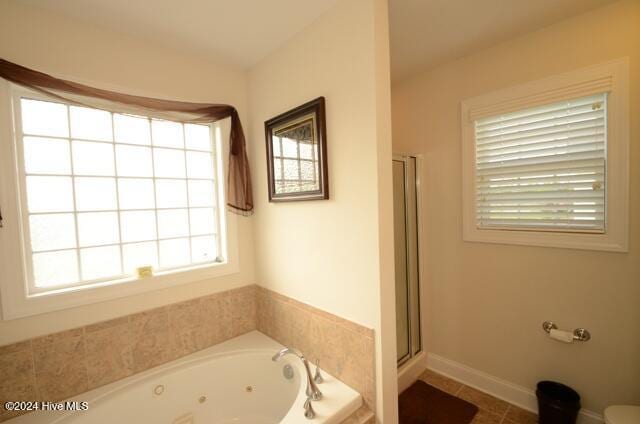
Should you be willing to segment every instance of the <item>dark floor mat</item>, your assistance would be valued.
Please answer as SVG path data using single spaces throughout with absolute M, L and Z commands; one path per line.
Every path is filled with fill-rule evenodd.
M 457 398 L 431 386 L 420 380 L 419 380 L 399 395 L 399 424 L 467 424 L 471 422 L 478 410 L 476 406 L 461 399 Z

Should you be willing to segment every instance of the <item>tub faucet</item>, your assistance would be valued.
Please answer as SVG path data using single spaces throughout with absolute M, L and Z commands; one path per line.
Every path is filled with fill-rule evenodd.
M 284 356 L 288 354 L 292 354 L 298 357 L 302 361 L 306 371 L 307 377 L 307 382 L 306 393 L 307 397 L 315 401 L 322 399 L 322 394 L 313 379 L 312 375 L 307 359 L 303 356 L 301 352 L 296 349 L 292 348 L 284 348 L 276 353 L 272 358 L 273 361 L 277 361 Z
M 311 398 L 307 398 L 304 404 L 304 414 L 305 418 L 310 419 L 311 419 L 315 418 L 315 412 L 312 405 L 311 400 L 312 402 Z

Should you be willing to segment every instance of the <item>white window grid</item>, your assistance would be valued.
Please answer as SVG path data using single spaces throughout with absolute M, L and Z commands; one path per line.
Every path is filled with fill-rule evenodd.
M 180 148 L 164 146 L 155 146 L 153 142 L 153 128 L 151 123 L 155 118 L 139 115 L 130 115 L 149 120 L 150 130 L 150 145 L 144 145 L 115 141 L 114 112 L 107 111 L 110 115 L 112 136 L 110 141 L 78 138 L 71 135 L 71 118 L 70 109 L 73 105 L 34 93 L 19 95 L 14 103 L 14 110 L 20 192 L 21 219 L 27 276 L 28 289 L 31 294 L 53 292 L 71 287 L 107 284 L 130 279 L 132 275 L 124 272 L 123 245 L 155 242 L 158 265 L 153 272 L 181 271 L 213 263 L 224 262 L 220 255 L 223 250 L 221 232 L 222 211 L 219 205 L 224 205 L 221 172 L 222 165 L 215 137 L 219 136 L 219 127 L 214 124 L 209 124 L 210 144 L 210 154 L 212 162 L 213 178 L 197 178 L 189 177 L 187 171 L 187 162 L 185 157 L 185 177 L 174 177 L 168 178 L 156 177 L 156 172 L 153 152 L 157 149 L 166 149 L 187 152 L 203 153 L 203 150 Z M 24 138 L 29 136 L 63 140 L 69 142 L 70 174 L 48 174 L 44 173 L 30 174 L 26 172 L 24 152 Z M 28 176 L 48 177 L 70 177 L 73 197 L 73 211 L 42 212 L 30 213 L 27 206 L 27 185 L 26 180 Z M 32 251 L 30 236 L 30 216 L 35 215 L 62 214 L 60 213 L 73 213 L 75 230 L 75 248 Z M 68 133 L 67 137 L 23 133 L 22 128 L 21 99 L 49 102 L 66 105 Z M 46 287 L 36 287 L 33 266 L 33 254 L 73 250 L 76 254 L 78 281 Z M 112 145 L 114 165 L 114 175 L 104 176 L 75 174 L 73 164 L 73 141 L 82 141 Z M 97 178 L 114 179 L 116 187 L 116 209 L 83 211 L 77 211 L 75 178 Z M 117 213 L 119 243 L 113 243 L 85 246 L 80 246 L 78 226 L 78 214 L 98 212 L 113 212 Z M 82 280 L 81 249 L 110 246 L 119 246 L 121 274 L 96 279 Z M 115 150 L 117 145 L 147 147 L 151 150 L 152 175 L 142 177 L 118 175 Z M 153 180 L 154 209 L 120 209 L 120 200 L 119 185 L 120 179 Z M 129 242 L 122 242 L 122 227 L 121 212 L 154 211 L 156 226 L 156 238 Z M 187 209 L 189 230 L 188 236 L 160 238 L 158 226 L 158 210 Z M 157 180 L 176 180 L 185 181 L 187 198 L 186 207 L 174 207 L 158 208 L 156 186 Z M 161 267 L 160 262 L 160 241 L 183 239 L 188 238 L 191 263 L 172 267 Z M 191 207 L 189 198 L 188 181 L 212 181 L 214 189 L 213 207 Z M 211 233 L 193 235 L 191 231 L 191 212 L 198 209 L 213 209 L 215 227 L 215 231 Z M 206 236 L 213 236 L 216 242 L 216 251 L 218 255 L 210 260 L 197 262 L 193 261 L 191 239 Z M 181 124 L 183 141 L 185 140 L 184 123 L 173 121 Z

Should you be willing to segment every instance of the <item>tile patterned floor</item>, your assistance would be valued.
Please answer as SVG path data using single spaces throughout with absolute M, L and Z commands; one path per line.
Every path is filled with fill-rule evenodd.
M 443 391 L 476 405 L 479 409 L 471 424 L 534 424 L 538 422 L 537 415 L 480 391 L 465 385 L 459 382 L 426 369 L 424 373 L 420 375 L 419 379 Z

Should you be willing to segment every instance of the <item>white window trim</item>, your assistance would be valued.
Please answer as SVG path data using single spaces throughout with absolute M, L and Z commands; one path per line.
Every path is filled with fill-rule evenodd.
M 199 265 L 184 269 L 156 273 L 154 276 L 141 279 L 129 278 L 57 290 L 39 294 L 28 294 L 26 274 L 27 268 L 24 227 L 21 217 L 20 206 L 19 173 L 17 161 L 16 129 L 14 127 L 13 99 L 22 95 L 34 96 L 31 91 L 0 79 L 0 203 L 3 219 L 3 226 L 0 230 L 0 302 L 2 319 L 7 320 L 45 313 L 100 302 L 234 274 L 239 272 L 238 222 L 235 214 L 227 213 L 224 192 L 226 176 L 224 171 L 227 167 L 228 142 L 222 142 L 224 137 L 216 135 L 216 158 L 219 162 L 216 168 L 216 178 L 220 187 L 218 191 L 218 209 L 220 216 L 221 256 L 224 260 L 218 263 Z M 215 126 L 216 134 L 229 134 L 229 123 L 226 119 Z
M 628 221 L 629 115 L 629 61 L 627 57 L 609 62 L 464 100 L 461 105 L 462 155 L 463 241 L 539 246 L 620 252 L 628 252 Z M 548 231 L 479 229 L 476 222 L 475 181 L 475 142 L 474 121 L 479 118 L 603 92 L 608 92 L 608 119 L 606 182 L 606 232 L 602 234 Z

